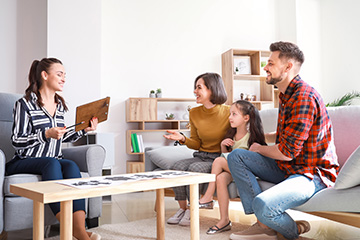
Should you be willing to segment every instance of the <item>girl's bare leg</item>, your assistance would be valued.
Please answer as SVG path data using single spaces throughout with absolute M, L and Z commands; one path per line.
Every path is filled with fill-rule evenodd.
M 220 214 L 220 218 L 219 222 L 215 225 L 220 228 L 221 228 L 228 224 L 229 222 L 229 195 L 227 186 L 232 180 L 231 174 L 225 171 L 223 172 L 217 176 L 217 182 L 216 180 L 217 186 L 217 197 L 219 206 Z
M 212 168 L 211 173 L 216 175 L 217 176 L 223 172 L 224 171 L 229 171 L 228 165 L 227 164 L 227 160 L 223 157 L 219 157 L 215 159 L 212 165 Z M 216 182 L 210 182 L 208 185 L 208 187 L 204 195 L 200 198 L 199 202 L 201 203 L 205 203 L 209 202 L 213 200 L 213 196 L 215 192 L 216 186 Z

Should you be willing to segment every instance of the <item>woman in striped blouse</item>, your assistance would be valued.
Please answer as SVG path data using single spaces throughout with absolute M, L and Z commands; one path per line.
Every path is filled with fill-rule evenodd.
M 14 117 L 14 122 L 12 132 L 12 143 L 15 149 L 15 155 L 11 161 L 6 165 L 6 171 L 9 175 L 14 174 L 25 173 L 38 174 L 42 176 L 42 180 L 55 180 L 81 177 L 79 168 L 75 162 L 62 158 L 61 147 L 62 142 L 73 142 L 77 140 L 89 131 L 95 130 L 99 121 L 95 118 L 90 121 L 91 126 L 81 131 L 75 132 L 75 129 L 66 129 L 64 118 L 64 114 L 68 109 L 64 99 L 55 92 L 62 91 L 65 81 L 65 70 L 60 60 L 53 58 L 45 58 L 40 61 L 37 60 L 33 61 L 29 74 L 29 85 L 25 92 L 25 96 L 16 102 L 13 113 Z M 85 200 L 81 199 L 73 201 L 73 235 L 78 239 L 87 239 L 96 240 L 101 239 L 99 235 L 94 233 L 86 232 L 85 225 Z M 53 203 L 49 206 L 59 221 L 60 219 L 60 203 Z

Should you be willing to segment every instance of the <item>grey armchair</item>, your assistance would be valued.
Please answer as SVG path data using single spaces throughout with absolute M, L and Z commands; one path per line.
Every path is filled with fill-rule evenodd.
M 12 159 L 14 153 L 14 149 L 11 144 L 11 135 L 13 120 L 12 113 L 15 101 L 23 96 L 19 94 L 0 93 L 0 186 L 2 190 L 0 196 L 0 233 L 4 231 L 11 231 L 32 228 L 33 222 L 33 205 L 32 200 L 17 196 L 9 192 L 10 184 L 20 183 L 41 181 L 41 176 L 30 174 L 18 174 L 5 176 L 5 164 Z M 70 159 L 76 162 L 80 169 L 82 177 L 102 176 L 102 168 L 105 158 L 105 149 L 99 145 L 85 145 L 82 146 L 63 148 L 63 154 L 65 158 Z M 89 228 L 94 227 L 98 225 L 98 219 L 101 215 L 102 209 L 102 198 L 91 198 L 86 201 L 87 217 L 86 221 Z M 49 206 L 45 206 L 45 225 L 49 226 L 58 223 Z

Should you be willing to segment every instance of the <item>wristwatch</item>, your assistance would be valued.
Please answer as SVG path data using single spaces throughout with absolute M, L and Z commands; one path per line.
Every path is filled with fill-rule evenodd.
M 180 145 L 184 145 L 179 141 L 178 140 L 174 142 L 174 146 Z M 184 135 L 184 137 L 186 141 L 186 136 L 181 132 L 179 132 L 183 137 Z

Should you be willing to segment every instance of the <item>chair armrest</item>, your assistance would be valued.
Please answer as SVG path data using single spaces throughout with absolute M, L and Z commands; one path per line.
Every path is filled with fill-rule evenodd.
M 5 172 L 6 157 L 3 151 L 0 148 L 0 184 L 2 184 L 4 180 Z
M 81 172 L 88 172 L 90 177 L 95 176 L 102 176 L 102 169 L 105 159 L 106 151 L 101 145 L 91 144 L 89 145 L 76 146 L 62 149 L 63 157 L 67 159 L 73 160 L 79 167 Z
M 3 203 L 4 205 L 4 192 L 3 187 L 4 183 L 5 169 L 6 158 L 4 153 L 0 148 L 0 187 L 1 191 L 0 200 L 0 234 L 3 230 L 4 226 L 4 208 Z

